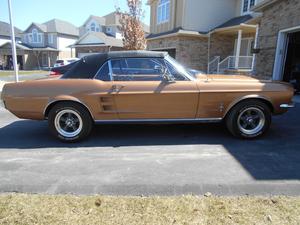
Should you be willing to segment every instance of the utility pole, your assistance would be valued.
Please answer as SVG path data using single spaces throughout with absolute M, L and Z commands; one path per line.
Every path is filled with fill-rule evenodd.
M 11 42 L 12 52 L 13 62 L 15 77 L 15 81 L 18 82 L 19 80 L 18 71 L 17 56 L 16 49 L 15 34 L 14 29 L 13 18 L 12 13 L 11 0 L 8 0 L 9 15 L 11 30 Z

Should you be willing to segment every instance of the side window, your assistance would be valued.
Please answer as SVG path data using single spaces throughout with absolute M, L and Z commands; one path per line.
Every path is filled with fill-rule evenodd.
M 101 68 L 98 72 L 96 76 L 96 80 L 97 79 L 104 81 L 108 81 L 112 80 L 110 78 L 109 69 L 108 62 L 106 62 Z
M 184 81 L 188 80 L 185 75 L 184 75 L 178 70 L 170 63 L 167 61 L 165 61 L 166 64 L 170 73 L 176 81 Z
M 156 58 L 126 58 L 128 59 L 124 59 L 112 60 L 112 64 L 113 80 L 118 81 L 161 81 L 162 79 L 163 72 L 165 68 L 165 65 L 162 59 Z

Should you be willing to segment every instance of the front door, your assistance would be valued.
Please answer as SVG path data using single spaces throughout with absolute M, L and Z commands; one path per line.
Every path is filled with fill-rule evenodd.
M 119 119 L 127 119 L 132 120 L 137 119 L 194 119 L 196 116 L 199 97 L 199 91 L 196 82 L 188 79 L 180 74 L 176 74 L 173 81 L 166 81 L 163 77 L 164 74 L 170 72 L 164 59 L 150 58 L 130 58 L 126 59 L 111 60 L 113 83 L 112 88 Z

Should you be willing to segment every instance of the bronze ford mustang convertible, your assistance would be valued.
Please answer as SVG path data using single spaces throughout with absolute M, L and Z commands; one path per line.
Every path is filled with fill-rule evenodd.
M 243 76 L 214 75 L 192 74 L 164 52 L 130 51 L 128 52 L 112 52 L 105 54 L 98 54 L 85 57 L 79 61 L 66 73 L 60 79 L 48 79 L 7 84 L 3 88 L 2 98 L 7 109 L 20 118 L 38 120 L 48 120 L 50 131 L 62 141 L 73 142 L 80 140 L 88 136 L 95 122 L 110 123 L 133 123 L 137 122 L 146 123 L 165 122 L 169 123 L 204 122 L 225 122 L 229 130 L 234 136 L 244 138 L 254 138 L 262 135 L 267 131 L 271 123 L 271 117 L 286 112 L 288 108 L 293 107 L 292 100 L 294 91 L 291 85 L 285 83 L 260 80 L 251 77 Z

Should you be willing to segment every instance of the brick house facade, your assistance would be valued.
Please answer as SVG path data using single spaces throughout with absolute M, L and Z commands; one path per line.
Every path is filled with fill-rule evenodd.
M 224 73 L 232 69 L 240 73 L 240 69 L 244 69 L 246 73 L 252 73 L 253 68 L 254 56 L 251 50 L 254 46 L 256 40 L 257 24 L 259 14 L 253 13 L 252 8 L 255 4 L 259 4 L 262 0 L 221 0 L 212 0 L 208 1 L 204 0 L 147 0 L 151 10 L 150 34 L 147 38 L 148 49 L 158 51 L 168 51 L 170 55 L 177 59 L 184 66 L 210 73 Z
M 176 50 L 176 59 L 188 67 L 200 70 L 206 70 L 207 66 L 207 60 L 208 42 L 206 37 L 199 37 L 179 36 L 174 37 L 167 37 L 162 39 L 158 39 L 150 41 L 148 41 L 148 48 L 152 50 L 162 50 L 168 51 L 170 55 L 174 57 L 174 53 Z
M 258 43 L 258 47 L 260 51 L 257 55 L 256 70 L 256 74 L 259 76 L 266 76 L 278 80 L 290 81 L 288 79 L 284 79 L 285 64 L 288 44 L 287 39 L 290 35 L 294 35 L 300 31 L 300 0 L 268 0 L 257 6 L 254 10 L 262 13 L 260 24 Z M 299 59 L 295 59 L 300 65 L 300 57 Z

